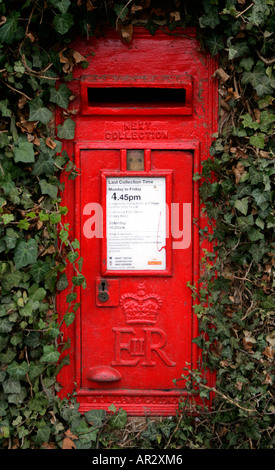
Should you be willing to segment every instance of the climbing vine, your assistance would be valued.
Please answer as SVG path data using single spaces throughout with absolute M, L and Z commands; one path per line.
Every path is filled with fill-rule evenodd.
M 48 0 L 0 1 L 0 268 L 1 293 L 0 309 L 0 448 L 11 448 L 273 448 L 274 382 L 274 225 L 274 74 L 274 0 L 170 0 L 101 1 L 97 0 Z M 80 415 L 73 396 L 61 401 L 57 396 L 58 387 L 57 374 L 68 362 L 69 341 L 64 342 L 56 302 L 56 293 L 69 288 L 62 322 L 70 326 L 78 312 L 75 286 L 85 286 L 78 241 L 71 238 L 69 225 L 62 223 L 68 209 L 62 205 L 62 191 L 67 178 L 78 178 L 77 169 L 62 148 L 61 140 L 74 138 L 74 120 L 68 104 L 74 99 L 68 86 L 74 67 L 86 67 L 89 59 L 70 49 L 70 43 L 77 36 L 103 35 L 107 27 L 115 28 L 122 41 L 130 43 L 136 25 L 145 27 L 153 35 L 159 28 L 172 35 L 188 25 L 196 25 L 201 47 L 220 57 L 220 64 L 213 78 L 219 82 L 220 111 L 219 126 L 201 173 L 193 177 L 200 182 L 200 195 L 209 219 L 209 226 L 200 231 L 202 236 L 214 242 L 214 253 L 204 252 L 202 279 L 199 286 L 188 285 L 196 301 L 194 310 L 199 319 L 200 335 L 194 340 L 202 350 L 202 361 L 197 370 L 189 370 L 188 388 L 204 400 L 214 393 L 211 411 L 205 408 L 195 417 L 190 411 L 190 402 L 180 404 L 178 417 L 136 423 L 127 421 L 126 411 L 111 406 L 109 412 L 97 410 Z M 216 371 L 216 386 L 213 390 L 205 382 L 202 370 L 206 367 Z M 54 116 L 57 106 L 65 121 L 55 129 Z M 67 264 L 72 267 L 73 277 L 68 278 L 65 271 Z

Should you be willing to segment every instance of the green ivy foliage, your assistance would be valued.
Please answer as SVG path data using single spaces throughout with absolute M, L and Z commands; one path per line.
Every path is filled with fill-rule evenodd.
M 0 264 L 1 297 L 0 305 L 0 448 L 104 448 L 121 447 L 158 448 L 273 448 L 272 417 L 274 413 L 274 267 L 274 96 L 274 0 L 170 0 L 101 1 L 97 0 L 48 0 L 0 1 Z M 62 401 L 57 397 L 58 385 L 56 378 L 59 370 L 68 363 L 66 352 L 70 342 L 64 344 L 56 304 L 56 294 L 69 287 L 63 322 L 68 326 L 73 322 L 79 306 L 76 302 L 75 286 L 85 286 L 78 241 L 70 238 L 70 227 L 61 221 L 68 209 L 62 205 L 63 179 L 77 177 L 77 170 L 62 147 L 61 140 L 74 138 L 74 123 L 68 111 L 71 94 L 67 84 L 72 77 L 71 70 L 64 72 L 60 55 L 77 35 L 102 35 L 106 27 L 116 28 L 123 42 L 131 42 L 134 25 L 145 26 L 153 35 L 159 27 L 172 35 L 188 25 L 196 25 L 202 48 L 220 56 L 220 65 L 213 78 L 219 82 L 220 108 L 219 131 L 213 138 L 209 159 L 203 165 L 202 173 L 193 177 L 201 182 L 201 198 L 209 218 L 209 225 L 200 234 L 215 243 L 215 253 L 205 252 L 203 277 L 199 286 L 189 286 L 196 301 L 194 310 L 200 321 L 200 336 L 194 340 L 202 350 L 202 363 L 197 371 L 190 371 L 189 391 L 199 395 L 203 401 L 214 394 L 211 411 L 204 408 L 196 419 L 190 412 L 190 403 L 182 403 L 178 416 L 172 419 L 148 420 L 142 430 L 130 426 L 125 412 L 112 406 L 107 415 L 102 409 L 80 415 L 74 397 Z M 200 367 L 215 370 L 217 379 L 215 389 L 207 385 Z M 57 106 L 65 116 L 64 123 L 55 130 L 53 115 Z M 69 280 L 64 269 L 69 265 L 74 275 Z M 86 60 L 82 58 L 72 65 L 86 67 Z

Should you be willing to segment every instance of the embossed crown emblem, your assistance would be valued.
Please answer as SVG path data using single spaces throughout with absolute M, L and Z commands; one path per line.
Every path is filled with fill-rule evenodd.
M 126 323 L 137 324 L 141 323 L 152 324 L 156 323 L 157 319 L 157 315 L 162 303 L 160 296 L 156 294 L 152 293 L 146 294 L 144 288 L 145 288 L 144 283 L 138 285 L 138 290 L 136 294 L 132 293 L 127 293 L 122 295 L 120 300 L 120 304 L 122 308 L 125 315 Z

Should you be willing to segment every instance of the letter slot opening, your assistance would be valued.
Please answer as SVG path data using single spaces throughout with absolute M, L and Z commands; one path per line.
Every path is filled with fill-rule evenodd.
M 89 106 L 104 107 L 108 106 L 121 107 L 126 107 L 133 106 L 149 108 L 153 106 L 185 106 L 186 98 L 186 92 L 184 88 L 162 88 L 144 87 L 140 88 L 132 87 L 126 87 L 122 88 L 116 87 L 104 88 L 94 87 L 88 87 L 88 100 Z
M 174 83 L 169 80 L 163 83 L 153 83 L 156 81 L 151 79 L 151 83 L 145 81 L 141 82 L 137 80 L 134 85 L 122 82 L 117 85 L 113 86 L 113 83 L 81 83 L 82 114 L 87 115 L 132 115 L 144 115 L 148 114 L 157 115 L 190 115 L 192 112 L 192 84 L 191 79 Z

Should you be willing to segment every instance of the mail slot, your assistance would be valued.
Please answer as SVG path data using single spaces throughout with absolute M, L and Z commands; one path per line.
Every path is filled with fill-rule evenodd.
M 217 93 L 212 77 L 216 67 L 215 60 L 199 50 L 195 29 L 188 29 L 184 35 L 172 35 L 158 31 L 154 36 L 136 27 L 131 44 L 123 44 L 115 32 L 110 31 L 104 38 L 78 41 L 72 46 L 83 55 L 92 58 L 87 69 L 75 68 L 73 81 L 70 86 L 75 99 L 71 106 L 79 112 L 71 114 L 76 122 L 75 140 L 64 142 L 64 147 L 75 162 L 80 174 L 75 180 L 66 182 L 64 199 L 69 211 L 65 221 L 69 223 L 73 234 L 79 241 L 87 287 L 79 290 L 80 311 L 74 323 L 63 331 L 71 340 L 70 364 L 63 368 L 60 375 L 63 396 L 75 389 L 81 412 L 93 409 L 108 409 L 111 404 L 125 409 L 129 415 L 168 415 L 176 413 L 180 399 L 187 396 L 185 380 L 176 381 L 183 376 L 186 364 L 196 369 L 201 354 L 193 340 L 198 335 L 198 323 L 194 313 L 194 303 L 188 283 L 196 284 L 200 277 L 200 257 L 204 248 L 211 249 L 209 244 L 200 244 L 199 230 L 206 222 L 199 203 L 199 183 L 192 177 L 200 170 L 203 160 L 207 158 L 212 134 L 216 131 L 217 109 Z M 64 291 L 59 298 L 60 311 L 62 307 Z M 210 386 L 213 377 L 206 372 Z

